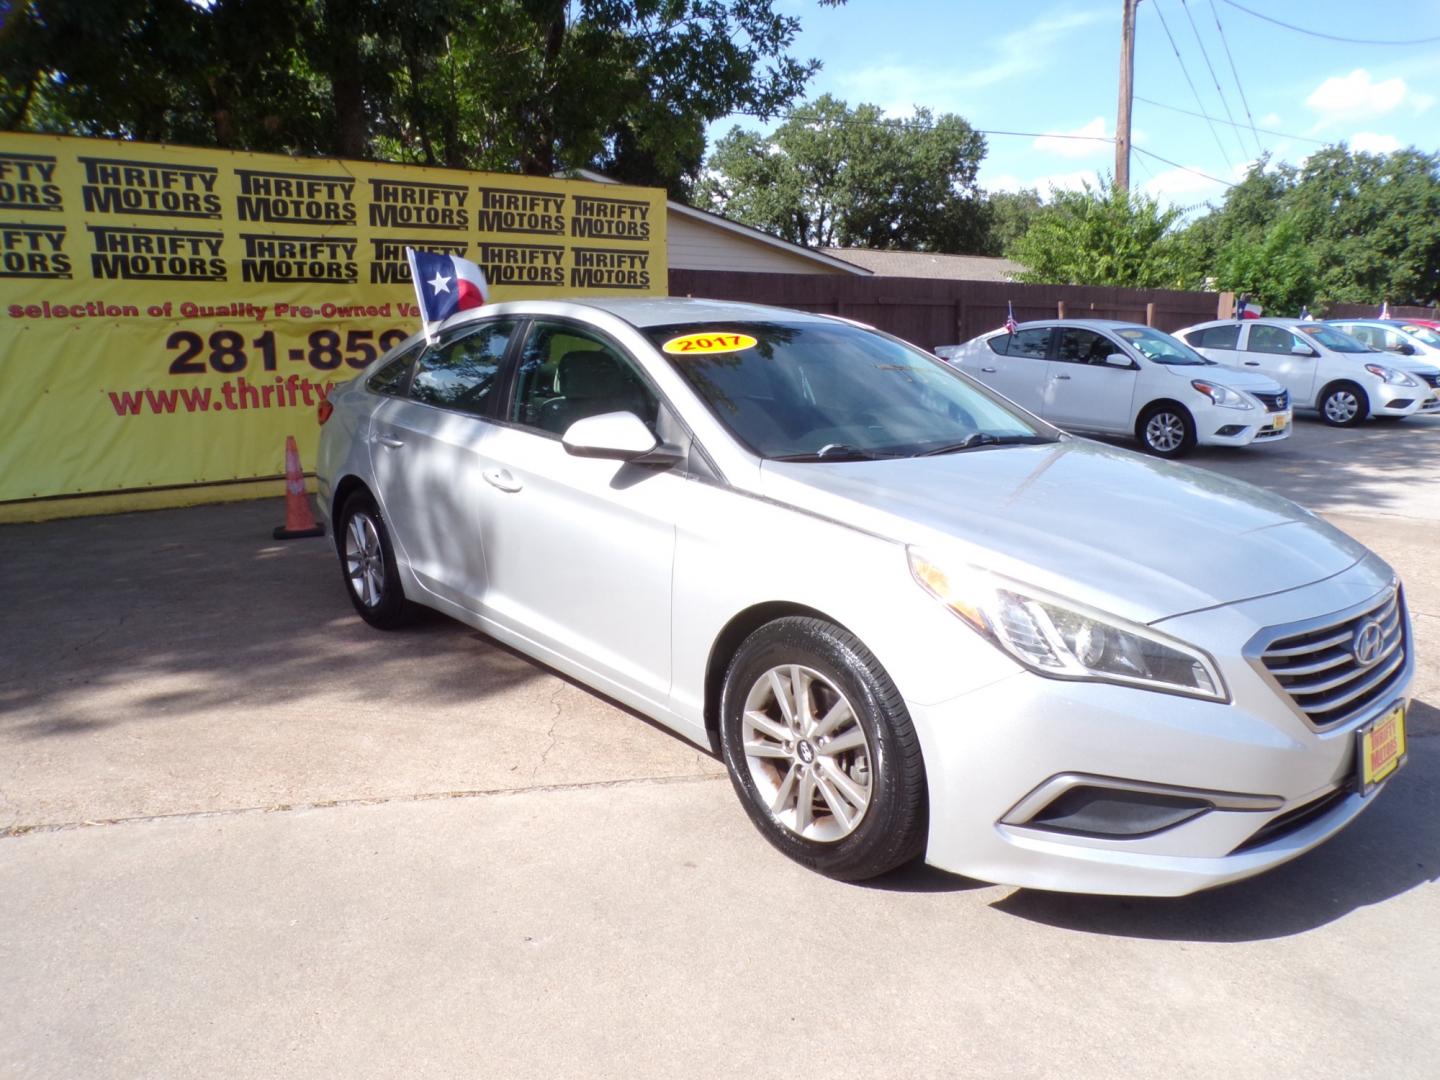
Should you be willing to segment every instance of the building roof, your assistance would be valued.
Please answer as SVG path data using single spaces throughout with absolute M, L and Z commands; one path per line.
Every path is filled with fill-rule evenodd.
M 853 248 L 823 248 L 825 253 L 864 268 L 879 276 L 887 276 L 975 281 L 1010 282 L 1026 267 L 1011 260 L 993 257 Z
M 749 226 L 731 220 L 721 216 L 667 199 L 667 210 L 669 214 L 682 216 L 703 225 L 735 235 L 744 239 L 818 264 L 832 271 L 861 276 L 869 275 L 872 271 L 852 261 L 838 257 L 830 251 L 798 245 Z M 572 174 L 578 178 L 598 183 L 613 184 L 619 182 L 601 173 L 586 169 L 578 169 Z

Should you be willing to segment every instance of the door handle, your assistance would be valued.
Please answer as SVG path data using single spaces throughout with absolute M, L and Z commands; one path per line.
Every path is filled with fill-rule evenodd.
M 378 443 L 390 448 L 401 448 L 404 444 L 404 440 L 393 436 L 383 435 L 377 435 L 375 438 Z
M 1255 361 L 1245 361 L 1245 366 L 1260 366 L 1260 363 Z
M 980 370 L 984 373 L 996 373 L 997 369 L 993 367 L 982 367 Z
M 1059 374 L 1055 376 L 1056 381 L 1063 380 L 1069 380 L 1073 377 L 1067 374 Z
M 491 468 L 483 471 L 482 476 L 485 481 L 501 491 L 512 493 L 520 491 L 524 485 L 507 470 L 502 468 Z

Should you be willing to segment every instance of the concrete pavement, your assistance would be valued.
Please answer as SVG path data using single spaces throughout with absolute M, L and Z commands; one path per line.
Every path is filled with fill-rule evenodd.
M 773 852 L 747 822 L 716 761 L 649 723 L 439 616 L 399 635 L 372 632 L 351 614 L 325 541 L 270 542 L 280 501 L 0 529 L 6 595 L 0 625 L 0 879 L 0 1077 L 445 1077 L 879 1075 L 1007 1077 L 1430 1076 L 1440 1048 L 1429 1005 L 1440 988 L 1440 891 L 1440 717 L 1439 422 L 1430 419 L 1337 433 L 1303 418 L 1288 445 L 1196 459 L 1293 495 L 1388 557 L 1406 578 L 1421 659 L 1411 763 L 1368 814 L 1333 842 L 1265 878 L 1179 901 L 1128 901 L 1062 896 L 982 885 L 919 868 L 869 887 L 840 885 L 802 871 Z

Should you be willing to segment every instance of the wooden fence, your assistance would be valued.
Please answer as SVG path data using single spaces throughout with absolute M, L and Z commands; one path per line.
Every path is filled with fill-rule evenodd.
M 1218 317 L 1219 294 L 1084 286 L 1054 286 L 874 276 L 870 277 L 690 270 L 674 269 L 669 274 L 670 295 L 754 302 L 847 317 L 868 323 L 926 348 L 960 343 L 1003 325 L 1010 303 L 1017 321 L 1052 317 L 1116 319 L 1152 325 L 1167 331 Z

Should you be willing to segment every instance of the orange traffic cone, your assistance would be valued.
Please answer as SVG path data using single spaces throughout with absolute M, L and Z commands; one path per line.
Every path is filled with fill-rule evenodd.
M 273 529 L 273 536 L 276 540 L 322 536 L 325 530 L 315 520 L 305 491 L 303 475 L 296 441 L 293 435 L 286 438 L 285 464 L 286 514 L 285 525 Z

